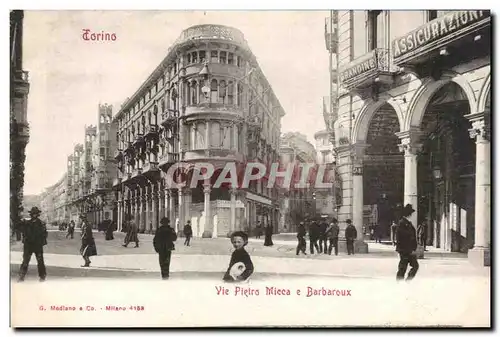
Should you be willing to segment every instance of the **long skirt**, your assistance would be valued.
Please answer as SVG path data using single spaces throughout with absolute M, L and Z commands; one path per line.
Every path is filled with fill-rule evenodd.
M 272 235 L 266 235 L 265 237 L 264 246 L 273 246 Z
M 97 254 L 97 250 L 96 245 L 94 239 L 89 239 L 91 240 L 87 240 L 87 242 L 82 242 L 82 244 L 80 250 L 81 255 L 85 257 L 96 256 Z

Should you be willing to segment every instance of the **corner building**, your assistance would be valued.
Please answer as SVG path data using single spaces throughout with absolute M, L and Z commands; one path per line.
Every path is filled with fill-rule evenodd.
M 155 232 L 161 217 L 167 216 L 176 230 L 182 229 L 187 220 L 191 220 L 194 236 L 201 237 L 224 236 L 235 230 L 242 229 L 252 230 L 258 220 L 278 226 L 279 209 L 277 189 L 268 189 L 263 181 L 251 183 L 248 189 L 212 188 L 218 175 L 227 162 L 244 163 L 249 161 L 272 162 L 278 159 L 280 126 L 284 111 L 261 70 L 242 33 L 234 28 L 218 25 L 198 25 L 184 30 L 169 51 L 166 57 L 134 94 L 123 104 L 113 121 L 117 126 L 118 148 L 114 156 L 118 164 L 117 176 L 113 183 L 118 203 L 117 222 L 120 229 L 123 224 L 125 214 L 134 214 L 142 232 Z M 181 163 L 189 167 L 184 177 L 193 175 L 193 166 L 198 162 L 209 162 L 217 168 L 210 181 L 201 182 L 194 188 L 170 188 L 166 182 L 166 174 L 172 165 Z
M 471 261 L 480 265 L 490 265 L 490 138 L 491 18 L 489 11 L 338 11 L 340 93 L 338 99 L 339 118 L 335 123 L 336 132 L 350 134 L 348 143 L 337 141 L 336 146 L 343 191 L 343 203 L 340 211 L 342 220 L 351 216 L 359 232 L 363 230 L 363 209 L 368 205 L 378 205 L 378 222 L 387 237 L 391 219 L 397 218 L 396 206 L 410 203 L 417 210 L 411 219 L 415 227 L 420 223 L 427 223 L 427 244 L 449 251 L 467 252 Z M 361 239 L 356 244 L 358 250 L 366 252 L 366 245 Z

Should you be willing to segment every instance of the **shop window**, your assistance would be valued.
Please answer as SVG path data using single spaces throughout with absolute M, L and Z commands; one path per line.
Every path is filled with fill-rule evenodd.
M 225 51 L 221 51 L 220 54 L 219 58 L 219 62 L 222 64 L 226 64 L 227 60 L 227 53 Z
M 227 63 L 230 65 L 233 65 L 234 63 L 234 54 L 229 52 L 228 55 Z
M 218 63 L 218 51 L 216 50 L 212 50 L 211 53 L 211 57 L 210 62 L 213 63 Z

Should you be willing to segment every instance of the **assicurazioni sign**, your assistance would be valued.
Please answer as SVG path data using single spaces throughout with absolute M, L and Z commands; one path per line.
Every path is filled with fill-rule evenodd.
M 395 63 L 411 52 L 423 47 L 422 49 L 433 43 L 450 36 L 455 33 L 461 31 L 465 34 L 469 29 L 477 23 L 490 16 L 490 11 L 453 11 L 433 20 L 413 31 L 405 35 L 394 40 L 392 44 L 393 50 L 393 56 Z

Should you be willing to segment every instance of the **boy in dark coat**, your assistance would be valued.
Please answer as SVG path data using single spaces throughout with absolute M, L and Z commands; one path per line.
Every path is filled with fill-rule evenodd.
M 177 239 L 177 235 L 172 227 L 170 227 L 170 220 L 164 216 L 160 221 L 160 226 L 157 230 L 154 237 L 153 242 L 154 247 L 155 251 L 159 254 L 159 263 L 161 271 L 161 275 L 163 280 L 167 280 L 169 277 L 169 271 L 171 258 L 171 254 L 175 247 L 174 243 Z
M 354 242 L 357 237 L 357 231 L 355 227 L 350 219 L 346 219 L 347 226 L 345 232 L 346 243 L 347 251 L 348 255 L 354 255 Z
M 38 218 L 41 212 L 37 207 L 33 207 L 29 212 L 31 219 L 24 222 L 22 227 L 23 241 L 24 246 L 23 249 L 23 259 L 19 273 L 19 282 L 23 282 L 28 271 L 28 267 L 32 254 L 35 254 L 40 281 L 44 281 L 46 277 L 46 269 L 43 256 L 43 246 L 47 244 L 47 238 L 48 234 L 45 223 L 44 223 Z
M 239 282 L 247 280 L 252 274 L 254 270 L 254 266 L 248 253 L 244 248 L 248 242 L 248 238 L 247 234 L 241 231 L 237 231 L 231 234 L 231 242 L 235 249 L 231 256 L 229 266 L 223 278 L 224 281 L 229 282 Z
M 413 279 L 417 272 L 419 267 L 416 254 L 417 245 L 416 232 L 411 222 L 408 218 L 414 211 L 414 210 L 411 204 L 407 204 L 402 211 L 402 217 L 398 223 L 397 232 L 397 237 L 396 250 L 400 256 L 400 261 L 398 266 L 398 270 L 396 278 L 400 280 L 404 279 L 408 264 L 412 267 L 408 274 L 407 280 Z
M 306 252 L 306 242 L 305 238 L 306 234 L 306 230 L 303 222 L 300 222 L 300 223 L 297 230 L 297 234 L 298 244 L 296 250 L 296 255 L 299 255 L 299 252 L 301 252 L 305 255 L 307 255 Z
M 183 232 L 185 236 L 185 240 L 184 245 L 186 246 L 190 246 L 190 241 L 193 234 L 192 230 L 191 223 L 190 221 L 187 221 L 187 223 L 184 227 Z

